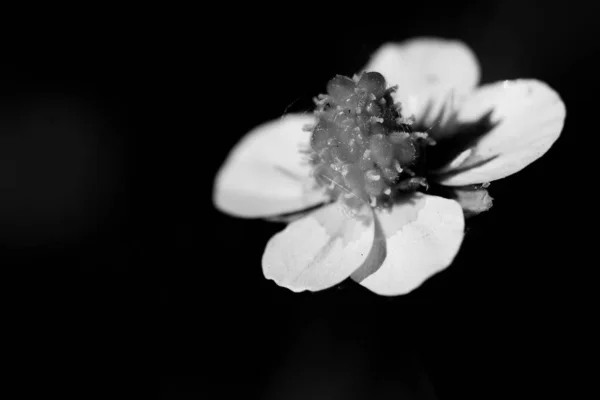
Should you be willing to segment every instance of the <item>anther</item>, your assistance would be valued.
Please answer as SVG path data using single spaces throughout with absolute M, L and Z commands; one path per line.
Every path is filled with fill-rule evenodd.
M 397 160 L 395 160 L 394 166 L 396 170 L 398 173 L 402 173 L 403 171 L 402 167 L 401 166 L 399 161 Z
M 319 122 L 313 126 L 305 126 L 306 130 L 312 129 L 311 144 L 309 160 L 315 169 L 314 175 L 319 185 L 329 188 L 331 196 L 338 197 L 353 207 L 359 206 L 353 199 L 367 202 L 373 207 L 385 207 L 393 204 L 393 196 L 398 190 L 413 191 L 426 184 L 423 178 L 418 177 L 409 167 L 414 164 L 422 146 L 429 144 L 427 134 L 422 132 L 412 133 L 410 127 L 412 119 L 402 117 L 400 103 L 394 103 L 391 95 L 397 87 L 386 88 L 385 78 L 377 72 L 366 72 L 352 79 L 339 75 L 332 79 L 327 86 L 327 94 L 318 96 L 315 100 L 316 106 L 315 115 Z
M 381 179 L 381 175 L 380 174 L 377 170 L 373 169 L 366 171 L 366 174 L 365 172 L 367 179 L 368 179 L 372 181 L 377 181 Z

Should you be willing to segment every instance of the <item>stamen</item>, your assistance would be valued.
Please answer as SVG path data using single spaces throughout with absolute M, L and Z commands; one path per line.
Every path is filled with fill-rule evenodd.
M 316 172 L 317 182 L 327 188 L 333 197 L 339 197 L 356 206 L 362 201 L 369 203 L 371 207 L 384 207 L 393 204 L 393 194 L 402 191 L 414 191 L 427 186 L 427 182 L 408 167 L 414 164 L 422 147 L 429 144 L 427 133 L 409 131 L 414 119 L 401 116 L 401 105 L 393 101 L 391 95 L 398 87 L 386 88 L 385 78 L 377 72 L 366 72 L 352 79 L 339 75 L 328 82 L 326 94 L 319 95 L 315 100 L 318 123 L 312 127 L 311 148 L 313 153 L 308 157 Z

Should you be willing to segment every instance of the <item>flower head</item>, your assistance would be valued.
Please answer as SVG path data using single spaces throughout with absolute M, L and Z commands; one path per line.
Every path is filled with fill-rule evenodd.
M 271 238 L 264 252 L 262 263 L 265 276 L 294 291 L 326 289 L 349 277 L 376 293 L 384 295 L 405 294 L 420 286 L 426 279 L 450 265 L 460 247 L 464 233 L 464 218 L 489 209 L 493 202 L 486 189 L 490 182 L 517 172 L 544 154 L 559 136 L 564 123 L 566 110 L 558 94 L 542 82 L 530 79 L 499 82 L 476 88 L 479 78 L 479 66 L 473 53 L 461 42 L 427 38 L 420 38 L 397 44 L 387 44 L 376 52 L 361 73 L 353 77 L 336 76 L 328 83 L 326 93 L 316 97 L 314 115 L 288 115 L 257 128 L 238 143 L 217 175 L 213 200 L 220 210 L 236 216 L 252 218 L 282 218 L 289 222 L 286 228 Z

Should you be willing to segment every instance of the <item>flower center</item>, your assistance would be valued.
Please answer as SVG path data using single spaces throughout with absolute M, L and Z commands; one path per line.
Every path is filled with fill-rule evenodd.
M 390 207 L 396 198 L 408 192 L 413 192 L 427 185 L 426 178 L 418 176 L 414 168 L 426 145 L 436 144 L 424 132 L 412 132 L 411 126 L 413 121 L 402 117 L 400 103 L 394 103 L 391 94 L 398 88 L 394 87 L 386 88 L 386 80 L 379 72 L 366 72 L 352 79 L 339 75 L 329 81 L 327 87 L 327 94 L 320 95 L 315 99 L 317 124 L 308 128 L 312 133 L 309 157 L 317 184 L 326 188 L 334 199 L 341 197 L 348 205 L 357 206 L 365 202 L 374 207 Z

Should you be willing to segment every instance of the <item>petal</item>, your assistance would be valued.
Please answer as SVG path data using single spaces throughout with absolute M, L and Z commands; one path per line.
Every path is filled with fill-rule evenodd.
M 460 206 L 456 201 L 430 195 L 418 194 L 405 203 L 397 205 L 389 212 L 382 211 L 377 214 L 386 238 L 387 256 L 382 265 L 372 274 L 360 281 L 361 285 L 380 295 L 399 295 L 408 293 L 422 284 L 425 280 L 450 265 L 460 247 L 464 233 L 464 217 Z
M 310 115 L 289 115 L 258 127 L 245 136 L 234 148 L 217 175 L 213 192 L 213 201 L 217 208 L 224 212 L 241 217 L 266 217 L 301 210 L 327 200 L 323 192 L 314 190 L 313 180 L 310 176 L 311 169 L 300 150 L 309 148 L 310 133 L 302 130 L 303 126 L 314 123 L 314 117 Z
M 274 280 L 277 284 L 296 292 L 305 290 L 316 291 L 328 288 L 344 280 L 364 262 L 372 246 L 374 234 L 374 218 L 370 208 L 364 206 L 359 215 L 353 215 L 339 203 L 333 203 L 319 209 L 308 216 L 291 223 L 281 232 L 272 237 L 266 247 L 262 261 L 263 271 L 266 278 Z
M 383 74 L 389 85 L 398 85 L 398 91 L 393 95 L 402 105 L 402 114 L 406 117 L 414 115 L 418 122 L 430 126 L 439 114 L 444 103 L 454 96 L 460 96 L 473 90 L 479 81 L 480 71 L 479 64 L 474 54 L 467 45 L 459 41 L 434 38 L 417 38 L 396 44 L 390 43 L 384 45 L 374 53 L 370 61 L 363 70 L 370 71 L 377 71 Z
M 559 95 L 545 83 L 535 80 L 516 80 L 500 82 L 483 86 L 465 101 L 457 116 L 459 122 L 475 121 L 491 111 L 491 121 L 494 127 L 471 148 L 459 155 L 449 166 L 450 175 L 440 180 L 444 185 L 458 186 L 491 181 L 503 178 L 519 171 L 546 153 L 559 136 L 562 130 L 566 114 L 566 108 Z
M 461 188 L 457 188 L 454 192 L 455 199 L 462 207 L 465 217 L 470 217 L 490 209 L 493 204 L 493 199 L 489 194 L 487 190 L 483 188 L 469 187 L 465 187 Z

